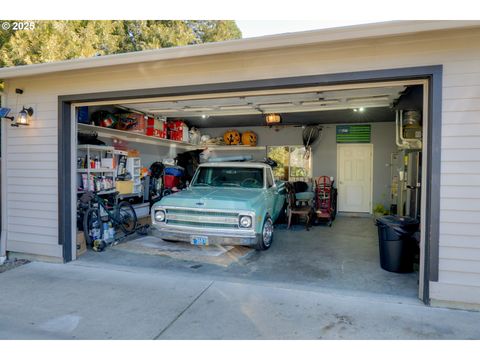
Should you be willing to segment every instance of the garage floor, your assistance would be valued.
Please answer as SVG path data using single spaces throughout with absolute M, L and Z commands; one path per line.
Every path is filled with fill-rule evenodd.
M 308 233 L 303 225 L 296 225 L 288 231 L 283 224 L 277 225 L 273 245 L 268 251 L 259 252 L 244 248 L 234 250 L 210 251 L 212 255 L 210 260 L 206 251 L 186 244 L 173 244 L 178 249 L 172 249 L 170 257 L 168 251 L 161 251 L 155 254 L 150 251 L 142 251 L 139 247 L 125 246 L 116 246 L 101 253 L 89 252 L 80 258 L 80 262 L 103 262 L 119 265 L 160 268 L 213 276 L 260 280 L 347 290 L 379 293 L 389 295 L 416 298 L 418 290 L 418 273 L 402 274 L 390 273 L 380 268 L 379 263 L 377 230 L 371 218 L 344 216 L 338 216 L 331 228 L 326 226 L 314 226 Z M 218 261 L 218 255 L 230 261 Z M 196 250 L 200 256 L 191 256 Z M 151 247 L 152 239 L 146 239 Z M 185 246 L 190 247 L 189 251 L 184 251 Z M 183 252 L 189 255 L 182 257 Z

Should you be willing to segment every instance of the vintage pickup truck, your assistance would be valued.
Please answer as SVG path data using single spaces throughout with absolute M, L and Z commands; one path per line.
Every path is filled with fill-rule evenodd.
M 153 205 L 151 213 L 153 229 L 153 234 L 165 240 L 188 242 L 195 245 L 238 245 L 249 246 L 259 250 L 265 250 L 271 247 L 273 239 L 274 223 L 284 208 L 285 198 L 285 189 L 283 181 L 275 181 L 273 175 L 271 167 L 265 163 L 255 162 L 215 162 L 202 164 L 198 167 L 190 185 L 187 189 L 163 198 Z

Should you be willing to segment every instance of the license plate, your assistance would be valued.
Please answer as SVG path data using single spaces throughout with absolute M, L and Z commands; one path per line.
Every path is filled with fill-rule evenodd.
M 191 240 L 191 244 L 200 246 L 207 245 L 208 245 L 208 237 L 206 236 L 192 236 Z

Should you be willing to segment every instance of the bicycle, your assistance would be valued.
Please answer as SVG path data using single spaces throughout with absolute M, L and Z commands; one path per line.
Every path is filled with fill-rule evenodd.
M 81 202 L 88 205 L 88 209 L 85 211 L 83 221 L 83 228 L 87 245 L 92 246 L 95 240 L 102 240 L 103 223 L 111 221 L 114 227 L 120 228 L 124 234 L 123 238 L 134 233 L 137 229 L 137 217 L 133 207 L 128 201 L 121 201 L 118 205 L 115 201 L 113 205 L 106 200 L 100 197 L 96 192 L 89 191 L 81 196 Z M 112 244 L 120 239 L 116 238 L 112 239 Z M 113 193 L 116 199 L 117 193 Z

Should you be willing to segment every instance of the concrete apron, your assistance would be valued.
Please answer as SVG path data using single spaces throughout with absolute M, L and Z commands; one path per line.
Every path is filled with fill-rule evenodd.
M 287 288 L 271 282 L 246 281 L 242 282 L 192 274 L 188 276 L 164 270 L 78 263 L 65 264 L 32 263 L 0 274 L 0 287 L 2 291 L 0 298 L 0 339 L 7 339 L 480 339 L 480 313 L 427 307 L 415 300 L 398 297 L 389 297 L 304 287 L 300 288 Z

